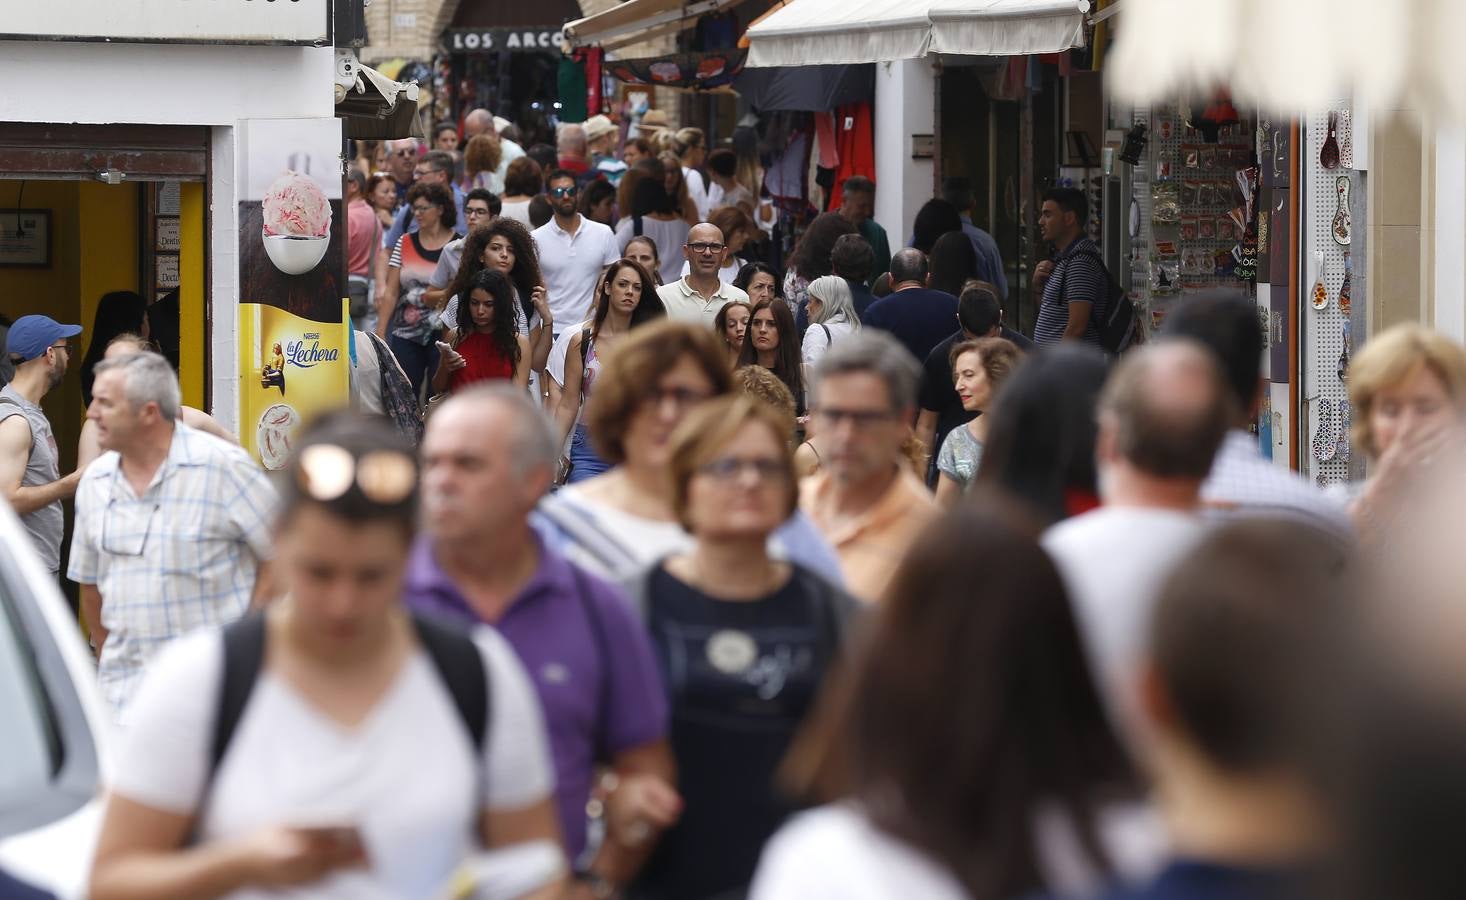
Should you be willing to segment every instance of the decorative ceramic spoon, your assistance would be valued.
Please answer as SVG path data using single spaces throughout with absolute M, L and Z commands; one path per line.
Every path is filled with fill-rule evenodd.
M 1339 125 L 1338 132 L 1340 152 L 1340 166 L 1345 169 L 1354 169 L 1352 135 L 1352 111 L 1343 109 L 1339 114 Z
M 1326 309 L 1329 305 L 1329 299 L 1325 280 L 1326 272 L 1326 263 L 1322 255 L 1314 255 L 1314 262 L 1315 278 L 1311 291 L 1311 304 L 1314 309 L 1321 311 Z
M 1352 408 L 1348 398 L 1341 400 L 1339 405 L 1340 433 L 1336 446 L 1335 459 L 1341 462 L 1349 462 L 1351 454 L 1350 450 L 1349 435 L 1352 418 Z
M 1337 365 L 1337 374 L 1341 383 L 1347 383 L 1348 372 L 1351 359 L 1352 341 L 1350 336 L 1351 324 L 1349 320 L 1345 318 L 1342 328 L 1342 349 Z
M 1330 110 L 1328 117 L 1327 136 L 1322 146 L 1320 154 L 1320 163 L 1323 168 L 1329 170 L 1338 168 L 1340 160 L 1340 152 L 1337 138 L 1338 114 Z
M 1352 309 L 1352 261 L 1351 254 L 1346 253 L 1344 257 L 1345 271 L 1344 278 L 1339 291 L 1338 300 L 1339 309 L 1346 316 L 1350 316 Z
M 1321 462 L 1327 462 L 1334 458 L 1337 444 L 1337 433 L 1333 431 L 1334 419 L 1332 401 L 1321 398 L 1317 401 L 1318 411 L 1318 421 L 1311 445 L 1312 452 L 1315 459 Z
M 1352 218 L 1349 211 L 1350 199 L 1350 183 L 1348 177 L 1341 175 L 1336 179 L 1336 188 L 1338 199 L 1336 212 L 1332 220 L 1331 229 L 1334 241 L 1341 246 L 1350 246 L 1352 238 Z

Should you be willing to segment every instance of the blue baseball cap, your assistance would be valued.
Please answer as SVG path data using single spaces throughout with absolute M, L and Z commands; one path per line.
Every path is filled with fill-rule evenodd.
M 73 337 L 81 333 L 82 329 L 80 325 L 61 324 L 45 315 L 27 315 L 19 318 L 10 327 L 6 341 L 6 354 L 20 357 L 22 361 L 30 361 L 42 355 L 58 340 Z

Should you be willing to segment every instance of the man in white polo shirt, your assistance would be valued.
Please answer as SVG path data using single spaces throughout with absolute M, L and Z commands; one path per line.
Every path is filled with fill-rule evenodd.
M 578 192 L 576 176 L 567 170 L 554 169 L 546 180 L 548 201 L 553 211 L 552 219 L 532 233 L 538 249 L 540 267 L 546 286 L 553 321 L 564 328 L 589 318 L 596 284 L 604 268 L 621 257 L 615 235 L 608 226 L 583 217 L 577 210 Z
M 722 233 L 718 227 L 709 223 L 700 223 L 692 228 L 682 251 L 689 264 L 689 273 L 678 280 L 658 288 L 658 294 L 669 316 L 675 319 L 713 326 L 718 312 L 727 303 L 735 300 L 748 301 L 748 296 L 743 290 L 721 281 L 719 277 L 726 248 Z

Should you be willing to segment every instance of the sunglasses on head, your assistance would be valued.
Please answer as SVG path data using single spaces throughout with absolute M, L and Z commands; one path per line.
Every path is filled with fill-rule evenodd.
M 296 480 L 301 492 L 319 502 L 329 502 L 341 499 L 354 486 L 368 501 L 381 505 L 400 505 L 411 496 L 417 481 L 417 467 L 409 455 L 393 450 L 379 450 L 367 452 L 358 458 L 345 448 L 330 444 L 313 444 L 301 450 L 297 462 Z

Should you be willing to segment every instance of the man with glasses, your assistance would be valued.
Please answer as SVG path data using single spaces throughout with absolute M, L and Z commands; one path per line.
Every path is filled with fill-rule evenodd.
M 721 281 L 719 275 L 727 250 L 721 229 L 709 223 L 700 223 L 690 230 L 683 252 L 689 266 L 689 273 L 677 281 L 658 287 L 658 294 L 671 318 L 713 327 L 717 314 L 726 303 L 736 300 L 749 302 L 748 295 L 742 289 Z
M 177 378 L 165 359 L 154 352 L 141 352 L 98 363 L 89 416 L 104 452 L 85 472 L 76 491 L 76 522 L 67 575 L 81 586 L 82 611 L 99 657 L 98 676 L 103 695 L 116 719 L 125 724 L 125 710 L 153 656 L 172 639 L 200 628 L 221 626 L 239 618 L 269 597 L 270 527 L 277 497 L 262 471 L 243 450 L 187 426 L 179 419 L 180 393 Z
M 812 381 L 813 425 L 821 446 L 822 469 L 802 483 L 801 507 L 837 551 L 848 590 L 868 603 L 879 600 L 912 542 L 937 513 L 932 497 L 904 460 L 901 447 L 910 433 L 920 371 L 915 359 L 891 335 L 867 329 L 836 344 L 821 358 Z
M 466 218 L 463 229 L 465 236 L 451 241 L 443 247 L 434 271 L 429 281 L 429 288 L 424 294 L 424 303 L 436 306 L 442 300 L 448 286 L 457 275 L 467 235 L 477 228 L 487 226 L 502 209 L 501 198 L 484 188 L 475 188 L 467 193 L 464 203 L 464 214 Z
M 7 499 L 31 537 L 43 564 L 54 574 L 59 573 L 64 521 L 62 501 L 75 493 L 80 477 L 80 470 L 60 477 L 57 443 L 47 417 L 39 405 L 44 395 L 61 384 L 72 353 L 68 342 L 83 330 L 77 325 L 63 325 L 43 315 L 27 315 L 16 320 L 7 334 L 6 354 L 15 363 L 15 376 L 0 392 L 0 480 Z
M 553 321 L 570 327 L 589 318 L 596 284 L 604 268 L 621 257 L 615 234 L 608 226 L 584 217 L 578 212 L 579 191 L 576 174 L 564 169 L 553 169 L 546 179 L 548 200 L 553 212 L 551 220 L 533 231 Z
M 457 215 L 456 222 L 465 222 L 467 218 L 465 208 L 466 196 L 452 180 L 456 162 L 451 154 L 435 150 L 423 155 L 412 171 L 413 183 L 440 184 L 452 192 Z M 397 211 L 392 227 L 388 232 L 384 246 L 390 249 L 397 246 L 397 242 L 404 234 L 417 232 L 418 225 L 410 204 L 405 204 Z
M 397 196 L 396 205 L 400 207 L 405 204 L 406 193 L 413 183 L 414 177 L 414 170 L 418 161 L 419 153 L 418 141 L 410 138 L 388 141 L 386 167 L 388 173 L 395 183 Z

